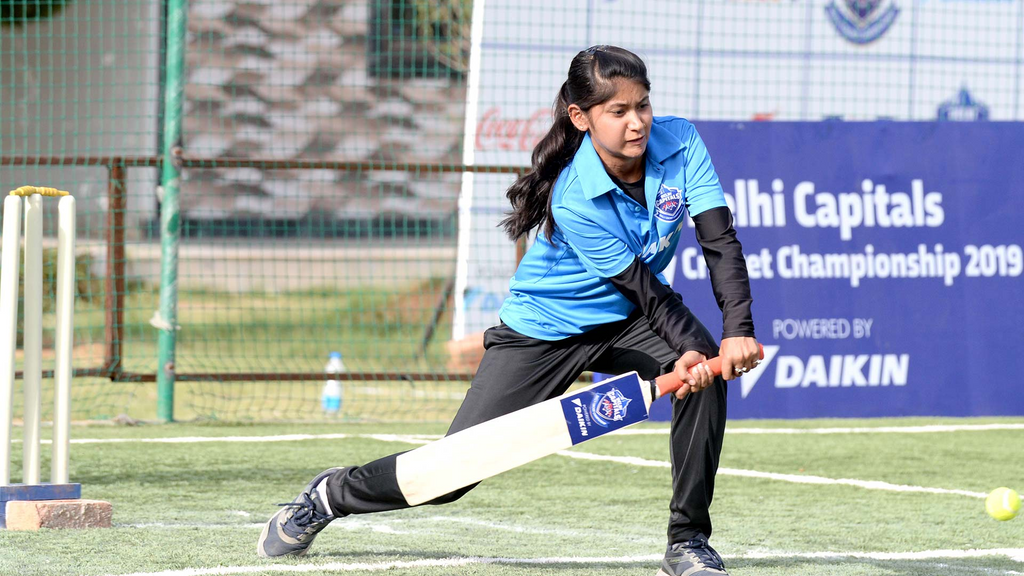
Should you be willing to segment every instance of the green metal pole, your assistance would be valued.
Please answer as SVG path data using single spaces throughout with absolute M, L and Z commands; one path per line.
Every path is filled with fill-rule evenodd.
M 164 87 L 164 113 L 162 154 L 163 160 L 161 178 L 162 197 L 160 205 L 161 235 L 161 277 L 159 317 L 153 320 L 158 329 L 157 414 L 158 419 L 169 422 L 174 420 L 174 395 L 178 289 L 178 251 L 180 236 L 180 180 L 181 172 L 179 161 L 182 139 L 182 118 L 187 7 L 187 0 L 167 0 L 167 42 Z

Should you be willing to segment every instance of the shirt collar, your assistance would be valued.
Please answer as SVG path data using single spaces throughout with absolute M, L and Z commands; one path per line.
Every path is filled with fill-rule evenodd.
M 606 171 L 597 152 L 588 132 L 572 160 L 583 189 L 584 197 L 589 200 L 615 189 L 615 185 Z M 657 123 L 653 122 L 646 154 L 648 163 L 659 165 L 666 159 L 682 149 L 683 145 L 680 139 Z

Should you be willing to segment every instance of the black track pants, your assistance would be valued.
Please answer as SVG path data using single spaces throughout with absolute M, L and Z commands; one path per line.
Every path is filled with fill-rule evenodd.
M 563 340 L 550 342 L 526 337 L 502 324 L 486 331 L 484 341 L 486 351 L 470 388 L 448 432 L 453 433 L 485 421 L 563 394 L 584 370 L 615 374 L 636 370 L 643 379 L 651 379 L 672 369 L 677 355 L 650 327 L 645 318 L 636 314 L 630 318 Z M 712 387 L 679 401 L 673 398 L 673 418 L 671 428 L 671 452 L 673 485 L 668 536 L 670 543 L 686 540 L 700 533 L 710 537 L 712 529 L 709 513 L 726 423 L 726 382 L 719 377 Z M 398 486 L 395 471 L 397 453 L 361 466 L 346 468 L 328 479 L 328 495 L 334 514 L 340 516 L 399 509 L 409 507 Z M 441 504 L 455 501 L 475 486 L 471 486 L 433 500 L 427 504 Z M 712 349 L 718 349 L 712 337 L 705 328 L 705 335 Z

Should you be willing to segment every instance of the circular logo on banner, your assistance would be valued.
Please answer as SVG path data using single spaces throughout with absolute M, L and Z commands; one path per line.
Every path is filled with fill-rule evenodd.
M 858 44 L 864 44 L 872 42 L 884 34 L 892 25 L 898 15 L 899 11 L 893 0 L 835 0 L 825 7 L 827 14 L 839 33 L 849 41 Z

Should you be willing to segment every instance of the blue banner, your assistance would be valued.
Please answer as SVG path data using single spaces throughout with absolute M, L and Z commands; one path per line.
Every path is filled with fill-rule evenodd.
M 768 353 L 761 368 L 729 384 L 730 418 L 1024 415 L 1024 395 L 1017 383 L 1024 368 L 1024 250 L 1024 165 L 1020 151 L 1024 145 L 1024 123 L 923 123 L 896 122 L 836 123 L 697 123 L 697 127 L 710 152 L 730 204 L 750 272 L 756 334 Z M 680 243 L 672 274 L 672 285 L 714 334 L 721 335 L 721 314 L 714 300 L 703 256 L 690 231 Z M 668 418 L 667 402 L 656 402 L 652 418 Z

